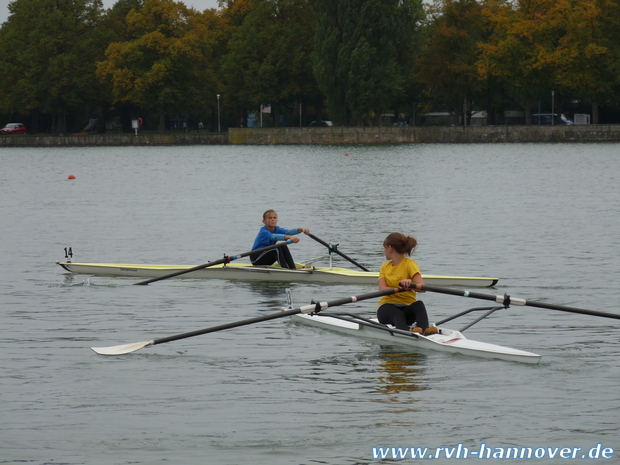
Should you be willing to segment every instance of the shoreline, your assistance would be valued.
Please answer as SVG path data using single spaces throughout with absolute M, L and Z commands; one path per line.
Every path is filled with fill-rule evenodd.
M 86 135 L 82 134 L 60 136 L 44 135 L 0 136 L 0 148 L 13 147 L 81 147 L 104 146 L 168 146 L 191 145 L 363 145 L 434 144 L 497 143 L 620 142 L 620 125 L 571 125 L 569 126 L 478 126 L 456 127 L 437 126 L 415 127 L 340 127 L 318 128 L 232 128 L 226 133 L 202 133 L 198 132 L 158 134 L 154 133 L 136 135 L 131 133 L 99 134 Z

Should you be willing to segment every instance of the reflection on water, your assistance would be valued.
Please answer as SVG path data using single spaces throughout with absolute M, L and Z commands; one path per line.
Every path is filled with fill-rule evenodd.
M 378 363 L 377 367 L 382 373 L 377 379 L 378 383 L 377 392 L 384 395 L 384 402 L 402 403 L 404 402 L 408 403 L 417 400 L 407 397 L 398 396 L 405 392 L 414 392 L 429 389 L 425 386 L 427 382 L 424 377 L 424 370 L 426 363 L 426 357 L 422 355 L 413 353 L 405 353 L 394 351 L 394 349 L 386 346 L 382 346 L 381 351 L 378 357 Z
M 252 294 L 259 296 L 257 303 L 263 304 L 265 308 L 278 310 L 282 307 L 288 307 L 287 290 L 290 289 L 291 293 L 291 300 L 290 305 L 294 308 L 304 305 L 308 305 L 315 301 L 323 301 L 350 295 L 350 287 L 334 284 L 327 286 L 308 283 L 298 283 L 267 281 L 250 281 L 246 282 L 234 281 L 236 288 L 247 290 Z M 327 287 L 329 293 L 325 292 Z
M 248 290 L 252 293 L 258 294 L 263 300 L 258 301 L 262 304 L 264 304 L 268 307 L 274 307 L 279 308 L 283 306 L 286 299 L 286 289 L 290 287 L 290 283 L 283 282 L 261 281 L 254 281 L 242 282 L 240 281 L 235 283 L 237 287 Z

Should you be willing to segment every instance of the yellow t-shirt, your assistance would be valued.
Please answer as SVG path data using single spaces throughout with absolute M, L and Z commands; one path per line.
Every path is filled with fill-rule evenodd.
M 417 263 L 412 259 L 405 256 L 399 265 L 394 266 L 392 261 L 385 262 L 381 267 L 379 273 L 379 280 L 385 278 L 387 286 L 395 288 L 399 286 L 399 282 L 404 279 L 412 279 L 415 274 L 420 273 L 420 269 Z M 408 291 L 382 297 L 379 302 L 379 305 L 386 303 L 397 303 L 409 305 L 416 301 L 416 291 Z

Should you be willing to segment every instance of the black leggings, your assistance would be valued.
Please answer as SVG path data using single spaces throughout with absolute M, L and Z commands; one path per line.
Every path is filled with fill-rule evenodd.
M 269 250 L 259 254 L 251 254 L 250 257 L 252 265 L 272 265 L 277 261 L 282 268 L 296 269 L 296 267 L 290 251 L 286 245 L 275 249 Z
M 377 317 L 380 323 L 385 324 L 390 324 L 399 329 L 409 331 L 411 325 L 415 323 L 424 330 L 428 329 L 429 324 L 427 312 L 423 301 L 417 301 L 408 306 L 387 303 L 380 306 L 377 311 Z

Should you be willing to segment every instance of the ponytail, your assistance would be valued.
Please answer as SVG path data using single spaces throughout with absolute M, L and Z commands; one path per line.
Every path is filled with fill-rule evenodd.
M 417 241 L 414 237 L 405 235 L 400 233 L 390 233 L 386 238 L 383 243 L 384 247 L 390 246 L 394 248 L 397 252 L 401 254 L 405 254 L 411 256 L 412 251 L 417 245 Z

